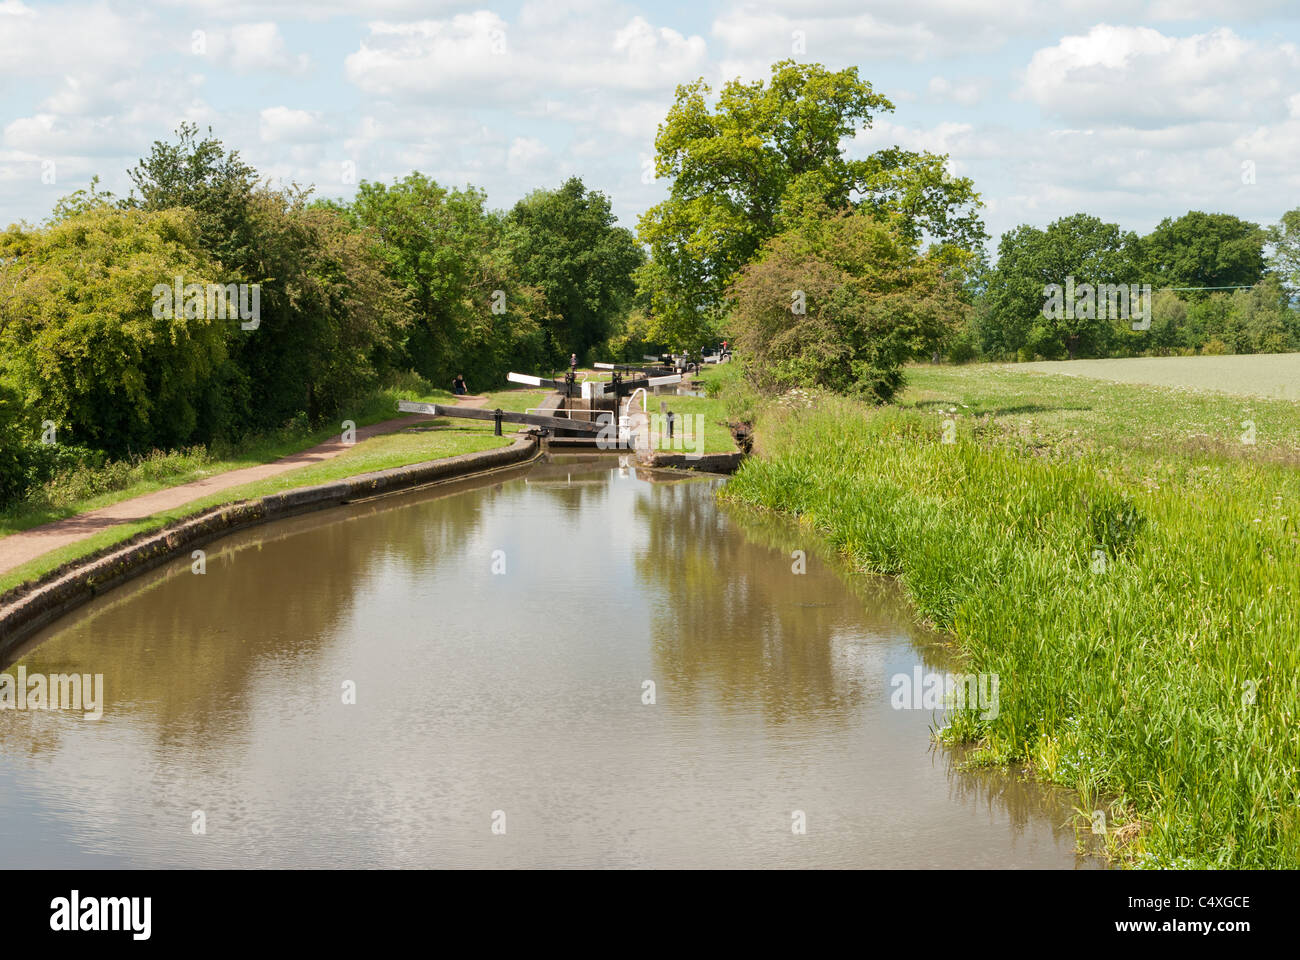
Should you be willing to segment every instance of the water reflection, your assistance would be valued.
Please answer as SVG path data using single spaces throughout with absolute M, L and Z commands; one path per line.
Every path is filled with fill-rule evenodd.
M 8 865 L 285 866 L 653 865 L 658 866 L 1075 866 L 1063 798 L 1004 776 L 959 770 L 951 753 L 930 750 L 928 713 L 890 710 L 887 678 L 920 662 L 942 668 L 945 651 L 914 625 L 891 584 L 842 578 L 833 557 L 792 525 L 715 505 L 715 479 L 646 472 L 604 457 L 556 458 L 492 481 L 377 500 L 237 535 L 209 548 L 205 576 L 182 559 L 106 597 L 33 640 L 20 660 L 30 673 L 103 672 L 109 697 L 103 721 L 92 724 L 62 713 L 0 713 L 0 858 Z M 807 836 L 790 831 L 796 809 L 808 818 Z M 196 837 L 190 823 L 201 809 L 209 832 Z M 497 810 L 506 816 L 505 836 L 490 830 Z M 795 550 L 804 550 L 805 573 L 793 573 Z M 357 690 L 355 706 L 342 702 L 347 683 Z

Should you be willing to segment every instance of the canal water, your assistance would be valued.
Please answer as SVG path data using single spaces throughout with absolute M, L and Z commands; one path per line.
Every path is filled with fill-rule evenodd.
M 390 867 L 627 866 L 685 867 L 1078 867 L 1068 797 L 1001 772 L 968 772 L 931 741 L 932 709 L 894 709 L 891 677 L 950 668 L 944 647 L 915 624 L 893 584 L 846 577 L 830 553 L 789 523 L 715 503 L 716 479 L 647 472 L 607 456 L 552 459 L 493 478 L 366 502 L 249 531 L 209 546 L 202 575 L 188 556 L 99 599 L 35 638 L 5 670 L 9 675 L 104 674 L 103 718 L 62 711 L 0 711 L 0 863 L 8 867 Z

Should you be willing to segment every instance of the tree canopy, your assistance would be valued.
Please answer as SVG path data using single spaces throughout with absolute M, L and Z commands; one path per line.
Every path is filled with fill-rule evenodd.
M 971 252 L 984 240 L 979 198 L 969 179 L 949 176 L 944 157 L 894 147 L 854 160 L 843 146 L 894 105 L 859 76 L 855 67 L 833 72 L 818 64 L 775 63 L 769 81 L 725 83 L 714 106 L 709 106 L 710 87 L 702 80 L 681 86 L 656 139 L 656 174 L 670 180 L 669 198 L 648 210 L 639 221 L 640 237 L 650 247 L 652 263 L 638 274 L 651 310 L 664 331 L 678 339 L 705 340 L 725 312 L 726 292 L 739 271 L 755 257 L 763 241 L 790 227 L 809 209 L 840 210 L 859 205 L 893 220 L 896 230 L 915 242 L 925 238 Z
M 572 353 L 582 357 L 613 334 L 617 320 L 628 311 L 634 292 L 633 273 L 646 259 L 630 231 L 616 226 L 608 196 L 596 191 L 588 191 L 578 177 L 572 177 L 555 190 L 537 190 L 518 202 L 508 215 L 505 243 L 516 278 L 539 289 L 553 313 L 554 320 L 547 328 L 548 337 L 559 355 L 565 358 Z
M 1144 265 L 1150 280 L 1163 286 L 1205 288 L 1256 284 L 1262 277 L 1265 265 L 1263 249 L 1268 235 L 1259 225 L 1228 214 L 1191 211 L 1178 218 L 1165 218 L 1142 242 Z M 1209 292 L 1187 291 L 1194 296 L 1206 296 Z
M 158 445 L 177 445 L 211 429 L 220 404 L 216 382 L 228 354 L 222 322 L 177 311 L 165 318 L 154 315 L 152 289 L 180 274 L 189 282 L 208 284 L 215 279 L 214 266 L 199 246 L 193 215 L 185 211 L 127 211 L 101 206 L 35 231 L 12 227 L 0 236 L 0 281 L 7 294 L 0 319 L 0 372 L 31 415 L 28 434 L 42 421 L 50 421 L 70 439 L 116 453 Z
M 1072 311 L 1051 316 L 1044 313 L 1046 286 L 1063 285 L 1071 278 L 1080 285 L 1127 284 L 1136 281 L 1137 236 L 1085 213 L 1054 220 L 1044 231 L 1025 224 L 1001 236 L 998 262 L 990 277 L 985 298 L 982 330 L 985 350 L 1014 352 L 1023 347 L 1043 356 L 1074 355 L 1081 351 L 1095 353 L 1109 342 L 1115 323 L 1102 311 Z
M 755 261 L 743 267 L 730 293 L 736 302 L 730 317 L 736 348 L 747 357 L 746 371 L 758 387 L 769 390 L 811 385 L 864 396 L 881 403 L 892 398 L 903 382 L 903 364 L 930 351 L 966 308 L 961 299 L 960 279 L 951 275 L 941 256 L 921 254 L 900 216 L 887 221 L 864 209 L 805 217 L 789 229 L 765 241 Z

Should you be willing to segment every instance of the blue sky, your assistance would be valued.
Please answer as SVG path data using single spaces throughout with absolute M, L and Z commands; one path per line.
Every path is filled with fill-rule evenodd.
M 0 1 L 0 220 L 40 222 L 57 199 L 97 175 L 115 192 L 127 191 L 126 169 L 184 119 L 208 126 L 268 176 L 315 185 L 324 196 L 349 196 L 357 179 L 390 180 L 417 168 L 444 183 L 480 185 L 498 208 L 573 174 L 609 194 L 625 226 L 664 195 L 664 184 L 643 177 L 656 128 L 681 81 L 765 77 L 771 62 L 788 57 L 838 68 L 851 64 L 896 106 L 845 147 L 856 154 L 896 144 L 949 154 L 954 171 L 972 177 L 987 202 L 985 217 L 993 237 L 1021 223 L 1040 224 L 1081 209 L 1140 231 L 1191 208 L 1230 212 L 1267 224 L 1300 199 L 1300 4 L 1267 0 L 1057 0 L 825 0 L 816 4 L 753 0 L 657 4 L 572 0 L 509 3 L 389 0 L 372 3 L 137 0 L 133 3 Z

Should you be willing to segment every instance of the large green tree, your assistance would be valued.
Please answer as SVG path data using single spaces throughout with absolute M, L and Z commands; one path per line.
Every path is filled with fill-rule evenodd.
M 1262 278 L 1265 264 L 1263 248 L 1268 236 L 1259 225 L 1228 214 L 1210 214 L 1198 211 L 1191 211 L 1179 218 L 1165 218 L 1141 243 L 1148 279 L 1160 286 L 1180 288 L 1206 288 L 1232 286 L 1253 286 Z M 1191 298 L 1209 295 L 1209 289 L 1182 290 Z
M 272 278 L 262 283 L 262 317 L 257 330 L 235 329 L 233 345 L 246 384 L 234 399 L 248 399 L 248 410 L 235 411 L 256 424 L 278 424 L 304 413 L 313 425 L 335 415 L 346 416 L 348 404 L 366 393 L 390 367 L 400 365 L 397 356 L 400 340 L 410 322 L 410 310 L 405 291 L 387 275 L 381 251 L 367 233 L 355 231 L 339 212 L 310 203 L 306 191 L 257 191 L 250 213 L 250 224 L 258 242 L 258 256 L 249 266 L 256 275 Z
M 640 273 L 641 284 L 650 286 L 650 306 L 666 334 L 703 341 L 725 310 L 726 292 L 739 270 L 753 259 L 764 240 L 790 227 L 809 209 L 839 210 L 859 205 L 879 214 L 896 214 L 895 228 L 915 242 L 925 238 L 972 252 L 984 240 L 978 197 L 970 180 L 949 175 L 944 157 L 893 147 L 853 160 L 842 144 L 870 126 L 876 114 L 894 109 L 892 103 L 859 77 L 855 67 L 833 72 L 818 64 L 775 63 L 769 81 L 728 82 L 711 106 L 710 89 L 703 80 L 678 87 L 676 99 L 656 137 L 656 175 L 670 180 L 669 197 L 646 212 L 639 223 L 640 238 L 651 248 L 651 263 Z
M 30 436 L 43 420 L 54 422 L 62 439 L 121 454 L 208 438 L 219 420 L 221 375 L 227 354 L 228 323 L 201 316 L 186 316 L 184 310 L 156 311 L 153 290 L 158 284 L 171 285 L 176 275 L 201 285 L 215 280 L 214 267 L 199 245 L 193 215 L 187 211 L 124 211 L 100 205 L 34 231 L 12 226 L 0 239 L 0 288 L 6 292 L 0 307 L 0 375 L 19 396 Z
M 1044 231 L 1025 224 L 1001 236 L 998 263 L 988 277 L 979 323 L 983 351 L 995 355 L 1015 355 L 1018 351 L 1049 356 L 1103 355 L 1117 329 L 1116 320 L 1100 309 L 1060 311 L 1046 310 L 1050 284 L 1064 288 L 1071 277 L 1075 285 L 1132 284 L 1139 280 L 1134 260 L 1137 236 L 1090 215 L 1079 213 L 1053 221 Z
M 494 323 L 489 317 L 503 317 L 508 331 L 511 318 L 528 328 L 534 319 L 521 314 L 535 302 L 508 282 L 496 259 L 506 230 L 502 218 L 486 209 L 486 194 L 474 188 L 448 189 L 417 171 L 391 184 L 363 182 L 347 211 L 357 225 L 370 231 L 382 250 L 390 275 L 406 289 L 415 314 L 403 347 L 405 364 L 437 383 L 448 383 L 459 372 L 480 383 L 501 377 L 500 360 L 482 339 L 483 325 Z
M 730 318 L 737 353 L 746 359 L 745 371 L 761 390 L 813 385 L 865 396 L 880 403 L 891 399 L 903 383 L 903 364 L 929 353 L 959 321 L 968 307 L 962 302 L 961 283 L 938 254 L 921 255 L 900 216 L 885 219 L 863 209 L 832 214 L 819 211 L 764 243 L 756 260 L 742 268 L 730 292 L 735 302 Z
M 201 246 L 227 271 L 238 271 L 251 260 L 257 240 L 248 220 L 258 182 L 257 170 L 242 160 L 238 151 L 228 151 L 210 129 L 202 138 L 197 124 L 183 123 L 176 129 L 174 141 L 155 141 L 148 155 L 128 172 L 135 188 L 123 205 L 149 210 L 187 208 L 194 211 Z
M 1300 207 L 1284 213 L 1277 224 L 1270 227 L 1267 234 L 1269 243 L 1272 248 L 1268 261 L 1269 272 L 1277 277 L 1283 288 L 1292 300 L 1300 296 Z
M 537 190 L 518 202 L 508 215 L 506 243 L 517 279 L 541 290 L 554 317 L 554 326 L 547 331 L 559 357 L 575 353 L 581 357 L 612 334 L 629 308 L 635 289 L 633 273 L 646 258 L 629 230 L 616 226 L 608 196 L 600 192 L 587 190 L 579 178 L 572 177 L 555 190 Z
M 232 324 L 230 363 L 224 370 L 222 419 L 230 432 L 276 427 L 302 414 L 315 424 L 337 413 L 346 402 L 364 392 L 388 360 L 409 317 L 402 290 L 377 269 L 379 252 L 373 237 L 346 240 L 347 222 L 310 204 L 310 191 L 293 187 L 278 190 L 259 183 L 256 171 L 210 134 L 200 138 L 197 126 L 182 124 L 173 142 L 158 141 L 130 174 L 136 189 L 125 205 L 146 210 L 191 210 L 200 245 L 214 263 L 217 282 L 258 287 L 260 315 L 250 330 Z

